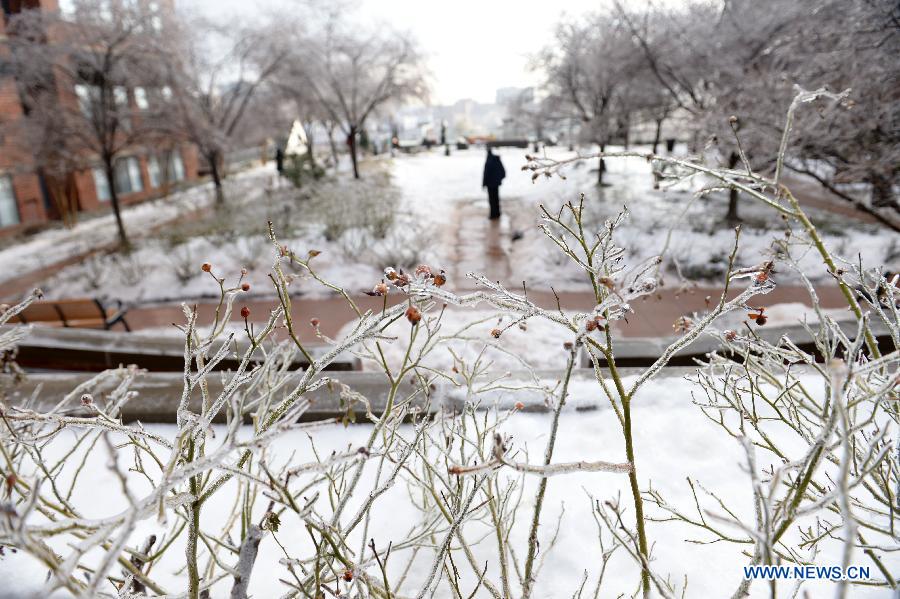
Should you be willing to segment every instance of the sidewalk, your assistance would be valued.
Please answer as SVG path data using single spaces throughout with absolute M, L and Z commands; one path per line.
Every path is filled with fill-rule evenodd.
M 673 325 L 680 316 L 705 311 L 719 299 L 722 288 L 712 287 L 698 287 L 688 292 L 662 288 L 658 294 L 640 299 L 633 304 L 634 314 L 629 315 L 628 322 L 621 321 L 617 327 L 621 335 L 628 337 L 661 337 L 674 335 Z M 305 341 L 316 341 L 315 331 L 309 323 L 310 319 L 318 318 L 321 332 L 330 337 L 335 336 L 345 324 L 355 319 L 357 315 L 340 296 L 314 299 L 292 298 L 292 315 L 298 335 Z M 179 304 L 153 307 L 139 307 L 130 310 L 127 315 L 128 324 L 135 330 L 164 327 L 185 322 L 184 315 Z M 785 285 L 751 303 L 754 307 L 793 302 L 809 304 L 809 298 L 804 287 Z M 250 322 L 264 322 L 277 304 L 277 299 L 236 302 L 232 318 L 233 323 L 239 323 L 243 320 L 238 313 L 244 305 L 250 309 Z M 558 299 L 564 311 L 590 311 L 595 305 L 592 294 L 587 292 L 561 292 Z M 823 308 L 841 308 L 847 304 L 835 283 L 818 287 L 817 291 Z M 557 298 L 550 292 L 529 291 L 528 297 L 544 309 L 557 309 Z M 200 326 L 213 323 L 216 303 L 197 303 Z M 353 298 L 361 310 L 380 310 L 383 305 L 382 298 L 363 296 Z M 388 297 L 390 306 L 404 299 L 396 294 Z M 729 299 L 741 292 L 738 288 L 729 292 Z M 486 304 L 480 309 L 489 309 Z

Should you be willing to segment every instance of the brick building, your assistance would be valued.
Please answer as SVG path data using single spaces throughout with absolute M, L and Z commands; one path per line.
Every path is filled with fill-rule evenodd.
M 110 191 L 100 159 L 87 155 L 81 162 L 82 167 L 62 175 L 51 176 L 40 167 L 20 124 L 26 117 L 27 104 L 23 101 L 22 92 L 10 69 L 3 69 L 2 64 L 12 59 L 8 29 L 9 20 L 22 10 L 35 9 L 60 16 L 64 19 L 75 18 L 80 7 L 78 0 L 1 0 L 4 17 L 0 21 L 0 235 L 10 234 L 61 217 L 61 207 L 80 212 L 103 210 L 109 207 Z M 155 138 L 153 143 L 138 143 L 124 150 L 114 164 L 114 179 L 119 202 L 124 205 L 159 196 L 198 177 L 198 155 L 195 147 L 174 136 Z M 116 90 L 116 101 L 126 103 L 138 116 L 156 99 L 167 96 L 168 90 L 136 86 Z M 84 95 L 90 93 L 90 86 L 63 82 L 57 78 L 54 88 L 55 97 L 61 106 L 76 108 Z M 165 16 L 174 12 L 173 0 L 137 0 L 149 9 Z M 111 11 L 120 1 L 134 4 L 136 0 L 105 0 L 91 4 L 93 8 L 107 6 Z M 160 28 L 163 19 L 151 21 Z M 49 34 L 47 43 L 52 43 L 53 34 Z

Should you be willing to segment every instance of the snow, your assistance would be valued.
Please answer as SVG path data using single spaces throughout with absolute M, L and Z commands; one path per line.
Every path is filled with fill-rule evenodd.
M 422 365 L 446 372 L 457 366 L 457 360 L 462 360 L 470 369 L 477 361 L 482 368 L 499 372 L 522 369 L 526 366 L 537 369 L 561 369 L 566 367 L 567 353 L 562 344 L 572 341 L 575 335 L 565 327 L 544 319 L 531 319 L 519 326 L 516 317 L 503 311 L 484 309 L 456 309 L 450 306 L 442 312 L 437 306 L 426 313 L 414 344 L 414 352 L 420 351 L 427 339 L 426 330 L 432 330 L 437 337 L 455 339 L 444 339 L 422 359 Z M 410 324 L 404 318 L 390 325 L 384 333 L 390 338 L 382 343 L 382 348 L 389 365 L 395 367 L 402 363 L 409 337 Z M 366 354 L 361 354 L 364 370 L 379 370 L 376 360 L 365 359 Z M 336 337 L 341 338 L 348 334 L 355 323 L 345 325 Z M 499 339 L 494 339 L 490 333 L 495 327 L 504 331 Z
M 639 477 L 642 488 L 654 487 L 671 503 L 689 511 L 694 503 L 685 477 L 696 479 L 748 521 L 753 518 L 749 492 L 750 482 L 743 470 L 743 456 L 736 442 L 707 420 L 691 402 L 692 383 L 680 378 L 659 378 L 642 389 L 633 402 Z M 552 478 L 549 482 L 540 537 L 546 562 L 538 580 L 536 598 L 570 597 L 577 590 L 585 570 L 590 572 L 587 588 L 593 588 L 601 556 L 589 496 L 603 501 L 620 497 L 623 506 L 628 506 L 627 479 L 619 474 L 575 474 Z M 730 595 L 742 579 L 743 545 L 685 543 L 685 539 L 711 540 L 699 531 L 679 524 L 650 522 L 647 533 L 653 546 L 654 570 L 679 582 L 687 575 L 687 597 L 718 597 Z M 624 456 L 618 422 L 592 384 L 573 384 L 571 404 L 562 416 L 555 457 L 558 462 L 586 459 L 621 460 Z M 313 432 L 310 439 L 302 432 L 287 433 L 271 450 L 268 463 L 275 464 L 292 456 L 296 464 L 311 459 L 311 442 L 321 454 L 362 445 L 372 429 L 367 425 L 328 425 Z M 399 539 L 421 516 L 408 497 L 406 485 L 399 483 L 382 496 L 375 505 L 368 533 L 381 546 Z M 125 505 L 101 452 L 97 452 L 84 470 L 84 479 L 75 500 L 89 518 L 111 514 Z M 541 456 L 549 428 L 548 414 L 515 412 L 501 428 L 518 451 L 528 453 L 532 462 Z M 0 562 L 3 597 L 26 599 L 40 586 L 45 572 L 27 556 L 8 553 Z M 283 555 L 271 538 L 264 538 L 249 590 L 254 597 L 277 597 L 285 590 L 277 581 L 284 569 L 276 564 Z M 637 571 L 621 549 L 614 554 L 604 579 L 601 596 L 613 597 L 634 592 Z M 160 582 L 173 591 L 183 590 L 184 581 L 174 572 L 184 565 L 183 544 L 178 540 L 154 571 Z M 303 525 L 285 516 L 278 538 L 294 555 L 310 547 Z M 515 522 L 512 544 L 524 547 L 536 479 L 527 477 L 521 515 Z M 228 486 L 221 491 L 223 500 L 209 502 L 202 517 L 205 529 L 216 531 L 230 506 Z M 426 576 L 431 555 L 423 550 L 404 589 L 413 595 Z M 496 574 L 496 550 L 490 535 L 473 547 L 478 563 L 490 563 L 490 572 Z M 148 534 L 162 532 L 153 518 L 141 522 L 131 542 L 138 543 Z M 818 565 L 841 563 L 834 545 L 826 542 L 824 551 L 815 560 Z M 805 587 L 813 597 L 832 593 L 832 582 L 809 582 Z M 852 597 L 883 597 L 885 590 L 853 586 Z M 73 434 L 66 431 L 47 453 L 60 456 Z M 392 554 L 389 570 L 396 572 L 404 566 L 407 553 L 399 550 Z M 490 531 L 474 522 L 465 529 L 471 541 Z M 463 589 L 474 589 L 474 579 L 467 566 L 461 566 Z M 173 426 L 154 425 L 147 428 L 170 438 L 175 434 Z M 562 518 L 556 547 L 549 549 L 549 540 L 560 513 Z M 141 477 L 129 474 L 133 492 L 147 491 Z M 752 588 L 752 597 L 768 597 L 768 589 L 758 581 Z M 900 568 L 900 557 L 886 554 L 886 565 L 892 572 Z M 362 490 L 377 466 L 373 460 L 366 466 Z M 809 379 L 809 388 L 821 393 L 820 379 Z M 225 596 L 228 586 L 218 586 L 212 596 Z M 705 503 L 704 507 L 720 513 L 719 507 Z M 854 562 L 864 564 L 864 556 L 856 554 Z M 651 516 L 661 514 L 651 506 L 647 507 Z M 411 435 L 411 427 L 403 426 L 402 434 Z M 500 472 L 501 484 L 510 475 Z M 350 546 L 356 548 L 361 539 L 355 538 Z M 521 452 L 516 459 L 530 459 Z M 436 597 L 449 597 L 445 590 Z
M 22 240 L 15 239 L 12 244 L 0 250 L 0 261 L 4 266 L 0 275 L 0 283 L 13 279 L 22 275 L 54 264 L 69 257 L 83 255 L 103 248 L 116 242 L 118 235 L 114 216 L 111 212 L 100 216 L 83 218 L 71 229 L 60 227 L 46 230 Z M 185 215 L 207 207 L 213 202 L 212 184 L 202 184 L 162 198 L 122 208 L 122 218 L 126 231 L 135 239 L 146 235 L 154 229 Z M 260 167 L 235 175 L 230 183 L 232 190 L 261 186 L 264 179 L 270 177 L 269 168 Z
M 280 241 L 302 256 L 311 248 L 322 252 L 313 263 L 324 278 L 355 293 L 369 288 L 379 280 L 382 269 L 403 259 L 446 269 L 453 288 L 472 288 L 466 272 L 492 270 L 486 254 L 501 262 L 507 271 L 495 276 L 516 287 L 525 279 L 530 289 L 584 291 L 589 286 L 582 272 L 566 260 L 538 228 L 540 203 L 552 211 L 585 192 L 587 228 L 598 230 L 627 205 L 630 215 L 616 235 L 617 243 L 626 249 L 626 263 L 636 264 L 667 249 L 668 264 L 663 276 L 674 283 L 686 279 L 720 283 L 734 240 L 734 231 L 722 222 L 727 200 L 722 193 L 693 197 L 703 182 L 695 180 L 654 191 L 648 162 L 639 158 L 607 159 L 606 187 L 596 187 L 596 161 L 578 163 L 566 170 L 567 180 L 539 178 L 533 183 L 530 172 L 521 172 L 527 150 L 504 148 L 497 150 L 509 174 L 500 190 L 504 217 L 492 237 L 482 239 L 472 233 L 486 228 L 487 197 L 480 186 L 484 152 L 474 148 L 444 156 L 442 149 L 369 161 L 370 168 L 390 170 L 390 183 L 366 173 L 360 183 L 341 173 L 320 189 L 329 191 L 326 203 L 283 188 L 274 194 L 264 184 L 271 168 L 248 173 L 240 193 L 231 193 L 232 211 L 220 225 L 210 216 L 208 228 L 186 238 L 158 236 L 138 242 L 136 250 L 126 257 L 102 254 L 67 268 L 41 285 L 49 297 L 97 296 L 136 303 L 218 297 L 218 284 L 198 271 L 201 262 L 213 263 L 217 275 L 235 279 L 243 266 L 250 270 L 251 296 L 270 297 L 273 292 L 266 276 L 273 253 L 265 233 L 265 220 L 273 219 Z M 738 265 L 753 265 L 774 256 L 773 240 L 787 239 L 801 267 L 814 281 L 828 278 L 819 256 L 804 246 L 799 231 L 785 239 L 786 224 L 768 208 L 745 198 L 739 206 L 744 221 Z M 60 247 L 68 256 L 110 243 L 115 233 L 109 216 L 81 223 L 75 231 L 53 230 L 0 253 L 0 259 L 15 266 L 2 276 L 9 278 L 58 259 Z M 828 246 L 841 256 L 860 255 L 867 266 L 891 266 L 897 243 L 886 229 L 836 215 L 810 210 Z M 373 193 L 399 197 L 394 222 L 385 239 L 376 239 L 361 229 L 351 227 L 335 239 L 326 239 L 323 219 L 358 217 L 343 207 L 349 200 Z M 175 218 L 189 207 L 210 201 L 201 187 L 173 200 L 143 204 L 125 211 L 132 230 L 139 221 L 144 229 Z M 323 296 L 332 293 L 315 282 L 299 278 L 291 288 L 294 295 Z M 561 148 L 547 148 L 548 155 L 562 159 L 575 155 Z
M 520 323 L 518 315 L 500 310 L 486 308 L 484 302 L 473 309 L 435 306 L 426 311 L 413 345 L 413 356 L 417 356 L 428 340 L 427 331 L 442 341 L 423 356 L 420 363 L 438 371 L 447 372 L 463 363 L 470 369 L 477 363 L 481 369 L 497 372 L 507 372 L 525 369 L 546 370 L 560 370 L 566 367 L 568 354 L 563 345 L 575 340 L 575 333 L 560 324 L 541 318 L 532 318 Z M 771 305 L 765 308 L 767 330 L 795 326 L 805 323 L 812 325 L 818 323 L 818 315 L 810 307 L 798 302 Z M 381 339 L 381 349 L 389 365 L 396 368 L 403 362 L 411 327 L 405 319 L 399 319 L 385 330 L 385 339 Z M 721 316 L 712 323 L 711 330 L 741 329 L 748 316 L 744 311 L 735 311 Z M 356 346 L 353 350 L 361 359 L 363 370 L 381 371 L 380 361 Z M 849 320 L 853 316 L 845 309 L 832 309 L 822 311 L 836 321 Z M 350 333 L 356 322 L 348 322 L 335 336 L 339 340 Z M 503 332 L 496 340 L 490 333 L 496 328 Z M 564 310 L 563 315 L 570 319 L 578 313 Z

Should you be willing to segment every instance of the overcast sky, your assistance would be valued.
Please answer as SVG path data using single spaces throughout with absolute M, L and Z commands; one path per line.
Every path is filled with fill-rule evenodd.
M 496 89 L 509 86 L 522 87 L 538 83 L 536 75 L 528 71 L 528 58 L 552 39 L 554 25 L 564 14 L 576 15 L 603 5 L 603 0 L 358 0 L 361 13 L 377 22 L 386 22 L 415 35 L 428 57 L 428 65 L 432 74 L 432 103 L 448 104 L 460 99 L 469 98 L 484 102 L 494 102 Z M 290 10 L 291 0 L 175 0 L 181 6 L 189 6 L 214 17 L 246 11 L 247 5 Z

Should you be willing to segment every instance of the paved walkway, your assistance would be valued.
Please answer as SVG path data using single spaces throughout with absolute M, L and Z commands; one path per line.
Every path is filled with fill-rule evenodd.
M 634 314 L 630 315 L 627 322 L 620 322 L 618 327 L 620 334 L 630 337 L 655 337 L 674 335 L 673 325 L 680 316 L 704 311 L 720 297 L 721 287 L 697 287 L 690 290 L 661 289 L 659 293 L 639 300 L 633 304 Z M 292 300 L 292 313 L 297 331 L 303 341 L 316 341 L 315 329 L 308 322 L 314 317 L 320 321 L 320 330 L 326 335 L 334 337 L 344 325 L 355 318 L 355 314 L 342 298 L 330 297 L 314 299 L 297 298 Z M 133 308 L 126 318 L 133 329 L 157 328 L 185 322 L 180 306 L 175 305 Z M 809 305 L 809 299 L 804 288 L 785 284 L 752 304 L 754 307 L 772 305 L 777 303 L 798 302 Z M 567 311 L 589 311 L 595 306 L 592 294 L 584 292 L 563 292 L 558 294 L 560 305 Z M 245 306 L 251 310 L 250 320 L 257 322 L 265 321 L 269 313 L 277 304 L 275 299 L 236 303 L 233 318 L 237 324 L 242 320 L 239 315 L 240 307 Z M 816 288 L 823 308 L 840 308 L 847 305 L 836 284 L 830 283 Z M 556 309 L 557 298 L 550 292 L 529 291 L 528 297 L 543 308 Z M 200 325 L 213 323 L 216 303 L 198 303 Z M 362 310 L 380 310 L 383 304 L 381 299 L 363 295 L 353 299 Z M 398 295 L 392 295 L 389 300 L 391 305 L 403 299 Z M 728 296 L 737 295 L 741 290 L 735 289 Z

